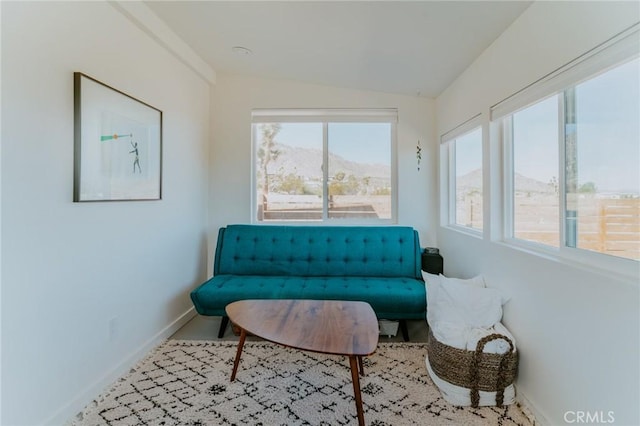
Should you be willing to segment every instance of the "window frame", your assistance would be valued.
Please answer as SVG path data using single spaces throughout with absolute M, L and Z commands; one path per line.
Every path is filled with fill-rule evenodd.
M 554 259 L 560 262 L 590 270 L 605 271 L 621 278 L 637 277 L 640 261 L 567 245 L 567 208 L 565 119 L 565 92 L 608 71 L 640 57 L 638 35 L 640 25 L 636 25 L 622 33 L 501 102 L 490 108 L 490 124 L 500 139 L 499 145 L 503 155 L 502 173 L 503 187 L 502 212 L 503 216 L 501 233 L 495 240 L 510 247 Z M 513 136 L 512 121 L 513 115 L 553 95 L 558 95 L 558 155 L 559 247 L 548 245 L 542 243 L 515 238 L 514 233 L 514 187 Z
M 485 206 L 486 202 L 485 173 L 485 146 L 486 142 L 485 133 L 485 125 L 483 121 L 483 115 L 479 113 L 444 134 L 440 136 L 441 165 L 447 165 L 441 169 L 441 205 L 445 207 L 441 209 L 441 226 L 443 226 L 465 234 L 479 238 L 483 238 L 487 226 L 487 218 L 484 213 L 486 210 Z M 456 140 L 480 129 L 481 137 L 481 149 L 482 155 L 481 162 L 483 186 L 483 192 L 482 196 L 483 204 L 483 224 L 482 229 L 474 228 L 462 225 L 457 223 L 456 188 Z
M 535 241 L 527 240 L 515 237 L 515 171 L 513 137 L 513 116 L 517 113 L 559 94 L 552 93 L 501 118 L 496 122 L 492 122 L 492 125 L 497 125 L 499 129 L 500 144 L 503 154 L 502 174 L 503 188 L 503 223 L 502 238 L 512 244 L 535 249 L 548 254 L 557 253 L 564 243 L 564 237 L 565 214 L 563 200 L 565 184 L 565 175 L 563 171 L 564 158 L 564 128 L 563 124 L 564 116 L 564 102 L 562 96 L 558 96 L 558 114 L 557 129 L 558 143 L 556 148 L 559 150 L 558 155 L 557 171 L 559 191 L 558 196 L 559 222 L 558 227 L 559 243 L 558 247 Z
M 251 114 L 251 166 L 250 187 L 251 198 L 250 209 L 251 223 L 266 225 L 325 225 L 329 226 L 342 225 L 390 225 L 398 223 L 398 178 L 397 155 L 397 132 L 398 110 L 394 108 L 364 109 L 322 109 L 290 108 L 288 109 L 252 109 Z M 322 123 L 322 143 L 323 181 L 322 214 L 321 219 L 269 220 L 258 220 L 257 213 L 258 208 L 256 195 L 258 187 L 256 177 L 257 165 L 256 161 L 258 145 L 257 134 L 256 130 L 257 126 L 266 123 Z M 391 211 L 391 217 L 382 219 L 354 218 L 329 218 L 329 199 L 328 195 L 329 185 L 328 179 L 329 143 L 328 126 L 333 123 L 386 123 L 390 125 L 390 165 L 391 193 L 390 197 Z

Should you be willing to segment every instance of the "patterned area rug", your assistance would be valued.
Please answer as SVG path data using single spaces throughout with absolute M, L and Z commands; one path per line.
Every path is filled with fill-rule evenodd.
M 246 342 L 235 382 L 229 382 L 237 342 L 170 341 L 159 346 L 107 392 L 92 403 L 70 423 L 75 426 L 102 425 L 269 425 L 357 425 L 356 411 L 348 359 L 344 357 L 304 352 L 266 342 Z M 426 344 L 398 343 L 380 343 L 375 354 L 363 359 L 365 376 L 360 378 L 365 419 L 367 425 L 531 425 L 518 406 L 473 408 L 455 407 L 444 401 L 428 376 L 425 364 Z

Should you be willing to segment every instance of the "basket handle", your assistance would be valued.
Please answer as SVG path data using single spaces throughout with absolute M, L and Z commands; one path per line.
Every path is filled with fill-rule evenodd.
M 497 390 L 496 395 L 496 404 L 499 408 L 503 405 L 505 384 L 505 373 L 508 361 L 513 357 L 514 346 L 511 340 L 507 337 L 500 334 L 494 333 L 481 338 L 477 343 L 470 367 L 471 371 L 471 401 L 472 407 L 477 408 L 479 405 L 479 368 L 480 358 L 487 343 L 491 341 L 501 339 L 506 341 L 509 345 L 510 349 L 507 353 L 503 354 L 499 367 L 496 386 Z

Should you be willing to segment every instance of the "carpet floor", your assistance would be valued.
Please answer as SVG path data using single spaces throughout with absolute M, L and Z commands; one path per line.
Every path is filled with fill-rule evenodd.
M 237 343 L 169 340 L 153 351 L 125 376 L 120 379 L 106 392 L 86 407 L 70 424 L 74 426 L 105 425 L 188 425 L 193 426 L 236 425 L 356 425 L 357 421 L 349 363 L 346 357 L 318 354 L 287 348 L 268 342 L 246 342 L 235 382 L 229 382 Z M 426 344 L 408 343 L 380 343 L 376 352 L 363 360 L 365 376 L 360 379 L 366 425 L 388 426 L 411 425 L 532 425 L 518 406 L 473 408 L 452 406 L 446 402 L 428 376 L 425 364 Z

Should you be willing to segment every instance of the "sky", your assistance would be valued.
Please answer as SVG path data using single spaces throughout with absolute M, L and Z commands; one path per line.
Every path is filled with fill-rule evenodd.
M 577 131 L 578 149 L 578 184 L 594 182 L 599 192 L 640 193 L 640 58 L 625 63 L 575 86 L 577 125 L 568 125 L 565 130 Z M 547 183 L 553 178 L 559 179 L 560 174 L 559 155 L 559 139 L 560 127 L 558 122 L 561 93 L 547 98 L 514 114 L 514 167 L 516 173 Z M 390 136 L 391 126 L 387 123 L 329 123 L 329 151 L 348 160 L 366 163 L 390 164 L 391 158 Z M 288 145 L 322 150 L 322 123 L 282 123 L 282 129 L 276 138 L 277 142 Z M 481 154 L 481 133 L 479 129 L 457 139 L 458 151 L 456 155 L 457 175 L 462 175 L 482 167 Z
M 635 59 L 576 86 L 576 108 L 577 126 L 568 125 L 568 131 L 577 130 L 578 156 L 578 183 L 594 182 L 599 192 L 627 192 L 640 193 L 640 59 Z M 514 114 L 514 161 L 516 172 L 547 183 L 552 176 L 559 177 L 558 162 L 559 153 L 558 142 L 558 114 L 560 93 Z
M 513 133 L 514 145 L 513 149 L 514 171 L 519 174 L 547 183 L 554 177 L 558 180 L 559 172 L 559 155 L 558 136 L 559 132 L 558 115 L 558 96 L 554 95 L 513 115 Z
M 566 131 L 577 131 L 578 151 L 578 181 L 579 185 L 594 182 L 599 192 L 640 193 L 640 59 L 635 59 L 577 85 L 575 93 L 577 125 L 567 125 Z M 559 116 L 561 93 L 549 97 L 513 114 L 514 157 L 514 169 L 516 173 L 547 183 L 553 178 L 558 180 L 561 172 L 559 163 L 560 147 L 558 142 L 560 133 Z M 456 139 L 456 175 L 461 176 L 481 167 L 481 133 L 479 128 Z
M 456 161 L 456 176 L 463 176 L 472 171 L 482 168 L 482 128 L 477 128 L 469 133 L 457 138 L 455 142 L 455 147 L 456 151 L 455 155 Z
M 387 123 L 329 123 L 328 130 L 329 151 L 348 160 L 362 163 L 390 165 L 391 160 L 391 150 L 390 139 L 391 125 Z M 281 129 L 276 138 L 277 142 L 285 145 L 315 149 L 322 151 L 322 123 L 281 123 Z

